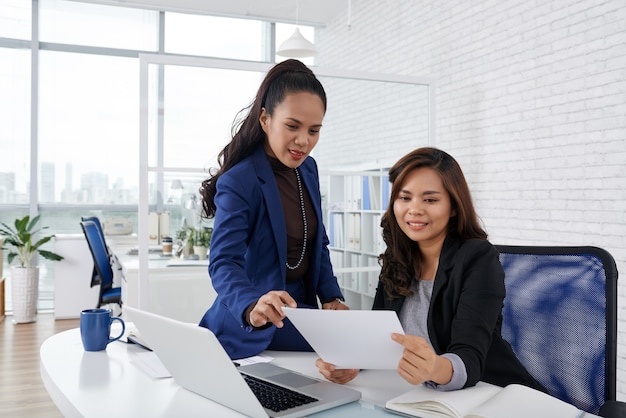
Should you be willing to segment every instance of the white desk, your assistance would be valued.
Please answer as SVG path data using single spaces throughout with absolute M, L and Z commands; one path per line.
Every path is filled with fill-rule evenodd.
M 118 342 L 110 343 L 105 352 L 85 352 L 82 346 L 79 329 L 73 329 L 52 336 L 43 343 L 40 350 L 40 369 L 43 382 L 52 399 L 65 417 L 201 417 L 242 417 L 242 415 L 182 388 L 171 379 L 153 379 L 132 363 L 134 355 L 146 351 L 134 345 Z M 397 416 L 384 411 L 372 404 L 382 405 L 388 399 L 408 390 L 410 386 L 393 371 L 364 371 L 348 385 L 362 392 L 362 401 L 315 414 L 315 418 L 328 417 L 355 417 L 363 418 L 385 416 Z M 316 355 L 312 353 L 280 352 L 267 352 L 277 364 L 314 377 L 320 377 L 314 362 Z
M 75 328 L 52 336 L 43 343 L 40 350 L 40 371 L 43 382 L 52 399 L 65 417 L 211 417 L 242 417 L 243 415 L 186 390 L 176 384 L 171 378 L 153 379 L 132 363 L 134 356 L 145 351 L 136 345 L 119 342 L 110 343 L 105 352 L 85 352 L 82 346 L 79 329 Z M 364 370 L 348 386 L 360 391 L 362 395 L 362 400 L 312 415 L 316 418 L 329 418 L 333 417 L 356 418 L 398 417 L 383 410 L 382 406 L 389 399 L 407 391 L 412 387 L 393 370 Z M 316 378 L 320 376 L 313 362 L 317 355 L 310 353 L 267 351 L 267 355 L 275 358 L 274 363 Z M 598 417 L 591 414 L 583 414 L 584 418 Z

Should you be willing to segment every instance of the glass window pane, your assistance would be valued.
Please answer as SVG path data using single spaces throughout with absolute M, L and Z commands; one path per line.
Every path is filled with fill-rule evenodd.
M 21 0 L 2 0 L 0 3 L 0 37 L 12 38 L 16 39 L 29 40 L 31 36 L 31 1 Z
M 0 48 L 0 74 L 0 154 L 2 158 L 2 164 L 0 168 L 0 204 L 26 203 L 29 201 L 30 173 L 30 50 L 24 50 Z
M 193 173 L 168 172 L 164 177 L 164 191 L 161 196 L 163 205 L 160 212 L 169 214 L 169 235 L 174 237 L 179 229 L 184 225 L 198 227 L 202 224 L 205 225 L 207 221 L 200 218 L 201 204 L 201 198 L 198 191 L 201 184 L 207 175 L 201 172 Z M 158 195 L 157 188 L 158 181 L 156 173 L 150 173 L 149 182 L 151 191 L 150 196 L 151 201 L 156 201 L 154 195 Z M 156 211 L 151 204 L 150 211 Z M 212 224 L 212 220 L 207 222 Z
M 164 118 L 164 167 L 185 167 L 202 169 L 217 166 L 217 155 L 231 139 L 231 127 L 236 114 L 252 101 L 264 74 L 256 72 L 176 66 L 166 66 L 164 80 L 165 88 L 163 112 Z
M 40 173 L 42 177 L 40 192 L 41 203 L 58 202 L 77 204 L 95 203 L 100 204 L 126 204 L 137 203 L 138 172 L 139 76 L 136 59 L 82 54 L 42 51 L 40 61 L 40 84 L 39 145 Z
M 165 12 L 165 52 L 170 53 L 207 56 L 236 59 L 242 59 L 259 61 L 263 59 L 262 43 L 263 39 L 263 22 L 252 20 L 196 15 Z
M 158 19 L 158 12 L 138 9 L 90 4 L 73 1 L 53 0 L 40 0 L 40 39 L 45 42 L 51 42 L 92 46 L 153 51 L 157 51 Z
M 161 148 L 165 172 L 160 180 L 158 173 L 150 173 L 148 197 L 151 207 L 163 203 L 163 210 L 170 213 L 171 233 L 175 233 L 183 223 L 196 226 L 200 223 L 198 206 L 195 211 L 189 209 L 190 201 L 195 197 L 200 202 L 198 191 L 202 181 L 207 177 L 207 170 L 217 166 L 217 155 L 231 139 L 231 128 L 237 114 L 250 104 L 263 77 L 264 72 L 166 65 L 164 69 L 164 98 L 159 100 L 155 81 L 157 65 L 150 64 L 149 116 L 149 167 L 158 166 L 157 157 Z M 163 135 L 159 135 L 158 125 L 162 127 Z M 179 171 L 174 169 L 194 170 L 190 172 Z

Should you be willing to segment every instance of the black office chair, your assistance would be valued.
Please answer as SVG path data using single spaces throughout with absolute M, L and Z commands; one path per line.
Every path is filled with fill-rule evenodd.
M 506 297 L 504 301 L 502 335 L 509 341 L 518 357 L 532 375 L 554 396 L 576 406 L 584 411 L 605 416 L 624 416 L 611 414 L 611 410 L 623 410 L 626 404 L 616 401 L 617 301 L 617 268 L 613 257 L 605 250 L 595 247 L 552 247 L 496 245 L 505 274 Z
M 113 287 L 113 271 L 110 264 L 109 257 L 103 236 L 94 221 L 82 221 L 80 224 L 89 246 L 94 263 L 94 267 L 100 279 L 100 289 L 97 307 L 109 304 L 116 303 L 121 307 L 122 303 L 121 296 L 121 287 Z

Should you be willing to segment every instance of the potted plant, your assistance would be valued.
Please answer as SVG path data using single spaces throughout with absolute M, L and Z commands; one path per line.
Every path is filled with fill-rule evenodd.
M 177 245 L 176 255 L 182 258 L 187 258 L 189 255 L 194 253 L 193 248 L 193 241 L 195 233 L 195 228 L 190 226 L 184 225 L 176 233 L 176 247 Z
M 13 320 L 17 323 L 27 323 L 36 321 L 36 308 L 38 296 L 39 268 L 32 265 L 36 253 L 49 260 L 58 261 L 64 259 L 60 255 L 40 248 L 52 239 L 54 235 L 40 237 L 35 243 L 33 240 L 39 232 L 48 227 L 36 228 L 40 218 L 39 214 L 31 220 L 29 214 L 21 219 L 15 219 L 14 228 L 2 222 L 0 229 L 0 236 L 4 238 L 3 250 L 8 250 L 7 260 L 10 265 L 17 258 L 19 265 L 11 267 L 11 281 L 13 312 Z
M 200 229 L 195 231 L 193 238 L 193 250 L 200 260 L 205 260 L 207 257 L 207 253 L 210 247 L 210 244 L 212 232 L 212 228 L 206 227 L 201 227 Z

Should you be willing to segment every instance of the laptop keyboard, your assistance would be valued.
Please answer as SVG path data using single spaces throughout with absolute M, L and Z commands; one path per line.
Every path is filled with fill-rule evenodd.
M 277 412 L 283 411 L 295 407 L 317 401 L 317 399 L 263 380 L 257 378 L 253 376 L 242 374 L 247 383 L 257 398 L 264 408 Z

